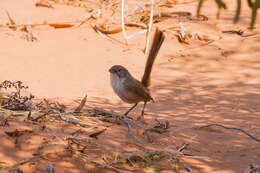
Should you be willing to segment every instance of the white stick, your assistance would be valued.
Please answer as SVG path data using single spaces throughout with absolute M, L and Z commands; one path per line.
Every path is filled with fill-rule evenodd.
M 148 29 L 148 31 L 146 35 L 146 39 L 145 54 L 149 53 L 148 52 L 148 50 L 150 41 L 150 37 L 151 33 L 150 35 L 151 31 L 153 22 L 154 8 L 154 0 L 151 0 L 151 4 L 150 15 L 150 19 Z
M 142 30 L 140 31 L 139 31 L 133 34 L 128 36 L 127 39 L 130 39 L 136 36 L 147 32 L 147 30 Z
M 127 39 L 127 35 L 125 30 L 124 17 L 124 12 L 125 0 L 122 0 L 121 4 L 122 2 L 121 7 L 121 24 L 122 30 L 126 45 L 128 45 Z
M 31 25 L 32 23 L 29 17 L 28 21 L 28 25 L 26 26 L 27 36 L 27 40 L 32 42 L 33 40 L 32 28 Z

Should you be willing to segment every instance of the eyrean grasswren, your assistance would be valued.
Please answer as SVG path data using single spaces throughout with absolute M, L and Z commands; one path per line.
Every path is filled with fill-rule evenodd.
M 111 85 L 114 91 L 123 101 L 127 103 L 134 104 L 124 115 L 127 117 L 128 113 L 132 110 L 137 106 L 139 102 L 144 102 L 143 109 L 142 108 L 141 119 L 144 115 L 144 113 L 145 107 L 147 102 L 152 101 L 153 101 L 153 98 L 152 98 L 148 88 L 150 85 L 150 76 L 153 64 L 161 46 L 165 38 L 164 33 L 157 28 L 156 29 L 151 48 L 147 59 L 145 68 L 143 76 L 141 81 L 139 81 L 132 76 L 126 68 L 120 65 L 116 65 L 112 66 L 109 70 L 110 74 L 110 79 Z

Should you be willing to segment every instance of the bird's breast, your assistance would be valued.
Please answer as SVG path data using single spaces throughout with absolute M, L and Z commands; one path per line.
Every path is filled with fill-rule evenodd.
M 141 101 L 138 96 L 134 93 L 132 93 L 128 90 L 127 89 L 127 82 L 128 84 L 127 78 L 120 78 L 115 74 L 111 74 L 110 77 L 111 87 L 112 85 L 113 90 L 124 102 L 131 103 L 135 103 L 139 102 L 139 100 Z
M 123 85 L 119 77 L 115 74 L 111 73 L 110 76 L 110 82 L 112 87 L 114 91 L 114 92 L 118 94 L 123 86 Z

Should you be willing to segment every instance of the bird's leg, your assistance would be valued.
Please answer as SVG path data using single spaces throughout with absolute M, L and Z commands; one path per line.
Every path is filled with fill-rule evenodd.
M 128 126 L 128 135 L 126 136 L 131 136 L 133 133 L 132 128 L 129 122 L 124 119 L 124 117 L 119 116 L 119 118 L 124 124 Z
M 147 102 L 144 102 L 143 108 L 141 114 L 142 115 L 137 118 L 138 122 L 139 120 L 143 120 L 144 118 L 144 113 L 145 107 Z
M 144 102 L 143 108 L 142 111 L 141 116 L 144 117 L 144 113 L 145 107 L 147 102 Z
M 133 119 L 131 117 L 127 116 L 129 112 L 135 108 L 138 104 L 139 103 L 135 103 L 128 111 L 124 113 L 124 116 L 130 119 Z

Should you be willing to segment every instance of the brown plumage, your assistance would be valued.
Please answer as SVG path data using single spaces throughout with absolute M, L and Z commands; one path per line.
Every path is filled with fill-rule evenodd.
M 164 40 L 165 38 L 165 37 L 162 31 L 160 31 L 157 27 L 156 29 L 152 44 L 151 49 L 148 56 L 146 63 L 146 64 L 143 76 L 141 82 L 145 87 L 149 87 L 151 82 L 150 81 L 150 76 L 154 61 Z
M 124 115 L 127 116 L 128 113 L 134 108 L 135 108 L 138 103 L 142 101 L 144 102 L 144 106 L 142 112 L 142 116 L 144 115 L 144 111 L 146 103 L 152 100 L 153 102 L 153 99 L 150 94 L 148 87 L 150 84 L 150 77 L 153 64 L 156 57 L 163 42 L 165 38 L 164 33 L 157 28 L 156 29 L 155 34 L 149 54 L 147 60 L 143 76 L 141 82 L 134 78 L 129 72 L 126 68 L 120 65 L 115 65 L 110 68 L 110 70 L 109 68 L 111 85 L 115 93 L 125 102 L 130 103 L 134 103 L 134 106 L 129 109 Z

